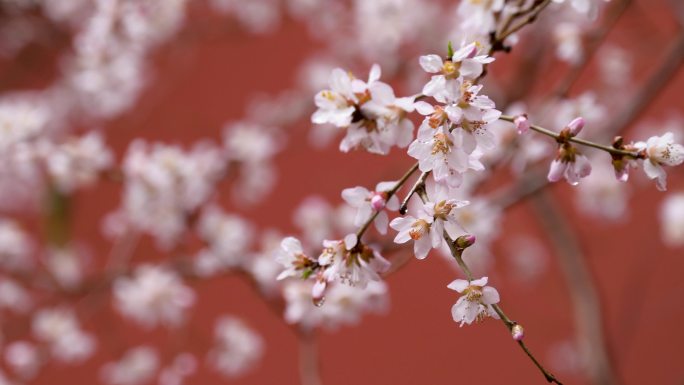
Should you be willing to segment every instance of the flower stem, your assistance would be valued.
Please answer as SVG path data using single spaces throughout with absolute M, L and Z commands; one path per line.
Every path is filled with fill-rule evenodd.
M 623 150 L 574 137 L 568 137 L 568 141 L 597 149 L 602 150 L 614 155 L 619 155 L 635 158 L 640 158 L 641 156 L 638 152 Z M 535 125 L 530 125 L 530 129 L 558 140 L 561 136 L 560 133 Z M 515 116 L 501 115 L 499 119 L 509 122 L 514 123 Z
M 472 272 L 463 259 L 462 256 L 464 249 L 458 247 L 445 230 L 443 236 L 449 247 L 451 254 L 454 258 L 459 266 L 465 274 L 469 282 L 473 280 L 473 276 Z M 517 343 L 538 369 L 542 372 L 547 382 L 562 385 L 562 384 L 557 378 L 541 365 L 541 364 L 527 347 L 522 340 L 516 342 Z M 493 304 L 492 307 L 499 316 L 501 320 L 510 332 L 517 323 L 509 318 L 497 304 Z
M 411 176 L 418 168 L 419 165 L 417 161 L 412 167 L 405 172 L 405 173 L 389 191 L 387 191 L 387 200 L 389 200 L 406 182 Z M 358 230 L 356 233 L 357 238 L 360 239 L 370 225 L 378 215 L 380 211 L 379 210 L 374 212 L 362 226 Z

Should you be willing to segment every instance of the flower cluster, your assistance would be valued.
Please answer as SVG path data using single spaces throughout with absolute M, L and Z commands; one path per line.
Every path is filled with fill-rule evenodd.
M 390 264 L 373 248 L 360 242 L 355 234 L 349 234 L 342 240 L 323 240 L 323 252 L 315 260 L 305 255 L 301 244 L 298 240 L 292 237 L 285 238 L 282 242 L 280 252 L 276 259 L 286 268 L 277 279 L 283 279 L 289 277 L 313 278 L 315 282 L 312 288 L 311 295 L 315 303 L 322 304 L 329 284 L 335 282 L 357 287 L 364 288 L 372 281 L 380 281 L 380 274 L 387 270 Z
M 312 122 L 318 124 L 331 124 L 337 127 L 346 129 L 346 135 L 340 145 L 340 150 L 346 152 L 356 148 L 363 148 L 372 153 L 387 154 L 392 146 L 405 147 L 410 143 L 413 133 L 413 123 L 405 116 L 413 110 L 414 97 L 408 97 L 396 98 L 393 89 L 387 84 L 379 81 L 381 73 L 379 65 L 373 65 L 367 83 L 356 78 L 350 73 L 338 68 L 332 71 L 329 81 L 329 89 L 321 91 L 315 96 L 315 103 L 318 109 L 311 117 Z

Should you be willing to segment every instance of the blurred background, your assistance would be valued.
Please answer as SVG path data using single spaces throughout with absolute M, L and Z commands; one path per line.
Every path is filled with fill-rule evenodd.
M 395 266 L 384 286 L 368 296 L 369 305 L 338 305 L 340 314 L 312 315 L 306 331 L 283 312 L 297 304 L 274 279 L 279 271 L 268 261 L 283 235 L 297 235 L 314 251 L 321 239 L 339 238 L 350 232 L 349 217 L 339 193 L 345 188 L 398 179 L 415 161 L 399 148 L 384 157 L 360 151 L 339 152 L 340 132 L 310 124 L 314 94 L 325 87 L 331 70 L 340 66 L 364 80 L 373 62 L 382 65 L 382 80 L 392 85 L 398 96 L 418 94 L 429 77 L 417 64 L 420 54 L 445 54 L 448 41 L 459 42 L 471 32 L 462 26 L 477 14 L 457 1 L 399 0 L 59 0 L 0 0 L 0 258 L 1 384 L 314 384 L 305 371 L 319 369 L 322 384 L 546 383 L 498 320 L 461 327 L 451 319 L 450 308 L 459 296 L 445 286 L 461 275 L 453 262 L 434 251 L 424 262 L 413 258 L 410 248 L 392 246 L 393 230 L 385 237 L 373 232 L 368 237 L 389 249 L 385 255 Z M 548 369 L 567 384 L 684 384 L 683 281 L 679 278 L 684 266 L 684 171 L 668 168 L 668 190 L 663 193 L 637 169 L 625 185 L 615 181 L 606 155 L 597 153 L 593 174 L 578 186 L 545 183 L 545 172 L 554 153 L 554 141 L 527 135 L 522 159 L 508 157 L 467 193 L 473 204 L 465 220 L 479 240 L 468 259 L 501 293 L 501 305 L 511 317 L 525 327 L 527 344 Z M 531 121 L 557 131 L 579 114 L 588 120 L 582 135 L 609 145 L 616 134 L 630 142 L 671 131 L 681 144 L 684 134 L 683 107 L 684 7 L 678 0 L 554 1 L 509 41 L 511 53 L 497 52 L 482 89 L 508 114 L 527 112 Z M 142 321 L 119 303 L 137 293 L 125 289 L 142 266 L 172 265 L 183 288 L 167 295 L 189 299 L 173 322 Z M 144 169 L 152 161 L 186 167 L 176 184 L 147 196 L 135 189 L 136 180 L 166 173 Z M 160 159 L 145 158 L 157 141 L 174 147 Z M 157 207 L 168 199 L 185 208 L 179 218 Z M 495 128 L 502 143 L 519 140 L 502 123 Z M 127 353 L 141 345 L 149 350 L 123 365 Z M 490 13 L 496 2 L 463 1 Z M 63 315 L 51 319 L 40 312 L 59 308 Z M 207 213 L 219 206 L 222 213 L 214 223 Z M 220 329 L 226 319 L 238 332 Z M 166 195 L 187 194 L 181 203 Z M 88 143 L 73 143 L 92 134 Z

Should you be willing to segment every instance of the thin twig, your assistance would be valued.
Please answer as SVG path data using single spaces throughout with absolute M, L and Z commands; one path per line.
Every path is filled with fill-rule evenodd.
M 636 158 L 640 157 L 639 153 L 635 151 L 628 151 L 619 149 L 609 146 L 602 145 L 591 141 L 575 137 L 568 137 L 568 141 L 586 146 L 605 151 L 611 154 Z M 558 140 L 561 136 L 560 133 L 535 125 L 530 125 L 530 129 Z M 501 114 L 500 119 L 501 120 L 513 123 L 516 117 Z
M 451 254 L 465 274 L 469 282 L 473 280 L 473 274 L 463 259 L 462 256 L 464 249 L 457 247 L 455 243 L 444 230 L 443 237 L 449 247 Z M 520 347 L 544 376 L 547 382 L 562 385 L 562 383 L 539 362 L 522 340 L 516 342 Z M 517 323 L 510 319 L 499 305 L 495 304 L 492 307 L 499 316 L 500 319 L 510 332 Z
M 387 191 L 387 200 L 389 200 L 404 184 L 410 177 L 418 168 L 419 164 L 416 162 L 412 167 L 405 172 L 405 173 L 393 187 L 391 190 Z M 376 210 L 362 225 L 355 234 L 359 240 L 380 212 L 379 210 Z

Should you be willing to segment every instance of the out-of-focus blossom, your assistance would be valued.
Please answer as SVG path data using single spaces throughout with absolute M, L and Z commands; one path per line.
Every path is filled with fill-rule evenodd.
M 124 316 L 129 317 L 145 327 L 150 328 L 162 324 L 169 326 L 177 326 L 182 323 L 185 317 L 185 313 L 193 304 L 195 300 L 195 294 L 190 288 L 184 285 L 180 277 L 173 272 L 163 267 L 148 265 L 143 265 L 136 269 L 132 278 L 123 277 L 115 280 L 113 290 L 116 307 Z
M 80 284 L 83 278 L 84 274 L 85 256 L 84 251 L 77 247 L 67 245 L 63 247 L 51 247 L 46 250 L 43 258 L 43 262 L 46 266 L 55 280 L 63 287 L 69 289 L 74 288 Z
M 614 171 L 606 159 L 597 159 L 591 162 L 594 166 L 592 169 L 592 174 L 587 178 L 578 186 L 577 195 L 577 208 L 588 215 L 614 220 L 621 218 L 627 213 L 627 208 L 629 193 L 627 187 L 619 182 L 613 177 Z
M 8 219 L 0 218 L 0 264 L 4 269 L 13 270 L 20 270 L 30 267 L 33 263 L 30 256 L 33 249 L 33 245 L 31 240 L 25 232 L 14 222 Z
M 574 23 L 565 22 L 554 25 L 553 36 L 555 41 L 556 55 L 559 59 L 572 64 L 578 63 L 583 57 L 582 37 L 583 27 Z
M 45 159 L 47 170 L 59 190 L 68 193 L 79 187 L 89 185 L 96 181 L 98 174 L 112 165 L 113 159 L 112 153 L 107 147 L 101 134 L 97 132 L 92 132 L 77 138 L 71 138 L 60 144 L 43 141 L 38 144 L 38 150 Z
M 248 270 L 266 293 L 272 293 L 276 291 L 280 283 L 276 280 L 278 275 L 282 272 L 282 265 L 276 261 L 273 255 L 280 251 L 280 244 L 283 238 L 281 233 L 273 229 L 268 229 L 262 232 L 259 249 L 250 255 L 246 264 Z
M 386 284 L 381 281 L 370 281 L 365 289 L 341 284 L 333 284 L 326 290 L 325 302 L 323 306 L 317 307 L 311 302 L 312 281 L 291 280 L 286 282 L 284 288 L 284 295 L 287 305 L 285 313 L 286 322 L 298 324 L 302 327 L 309 329 L 315 328 L 319 326 L 328 329 L 335 329 L 342 325 L 353 325 L 359 322 L 363 313 L 374 313 L 383 312 L 388 306 L 388 294 Z
M 33 302 L 29 292 L 17 283 L 9 279 L 4 278 L 0 278 L 0 310 L 10 310 L 16 312 L 24 312 L 31 308 Z
M 246 122 L 237 122 L 224 126 L 224 144 L 227 160 L 238 166 L 239 174 L 233 189 L 235 200 L 241 203 L 256 203 L 263 199 L 272 189 L 276 181 L 276 172 L 272 162 L 275 155 L 282 149 L 284 138 L 279 130 Z
M 191 151 L 183 151 L 180 147 L 157 143 L 150 145 L 142 141 L 136 141 L 130 146 L 124 161 L 125 182 L 122 207 L 119 213 L 126 224 L 136 229 L 153 235 L 160 247 L 167 248 L 171 246 L 178 240 L 178 236 L 187 228 L 189 215 L 193 214 L 213 193 L 215 184 L 225 169 L 225 161 L 222 151 L 213 145 L 206 143 L 197 144 Z
M 684 193 L 680 192 L 670 194 L 666 197 L 660 208 L 660 221 L 662 237 L 666 244 L 672 247 L 676 247 L 684 245 Z
M 93 336 L 81 330 L 75 315 L 72 311 L 66 308 L 53 308 L 40 310 L 33 318 L 32 323 L 32 329 L 33 333 L 37 339 L 49 344 L 52 355 L 56 360 L 64 362 L 75 363 L 81 362 L 88 358 L 94 353 L 96 342 Z
M 208 2 L 215 10 L 223 14 L 232 16 L 247 30 L 252 33 L 261 34 L 272 32 L 277 28 L 281 18 L 278 1 L 274 0 L 254 0 L 246 2 L 239 0 L 212 0 Z
M 203 211 L 198 224 L 198 231 L 201 237 L 208 243 L 210 251 L 217 259 L 219 263 L 222 267 L 232 267 L 240 264 L 245 257 L 248 249 L 252 241 L 254 230 L 252 226 L 239 216 L 225 213 L 218 207 L 212 206 Z
M 197 368 L 197 359 L 191 353 L 182 353 L 175 357 L 171 364 L 160 371 L 159 378 L 159 385 L 182 385 L 185 378 L 195 372 Z
M 40 353 L 37 347 L 31 343 L 26 341 L 16 341 L 9 344 L 4 347 L 4 357 L 7 364 L 17 375 L 23 379 L 30 379 L 35 376 L 41 365 Z
M 159 365 L 159 357 L 156 350 L 147 346 L 141 346 L 128 350 L 119 361 L 109 363 L 102 367 L 100 374 L 103 381 L 109 385 L 138 385 L 143 384 L 151 380 L 157 372 Z
M 487 36 L 490 32 L 495 31 L 497 25 L 496 22 L 495 13 L 501 12 L 505 4 L 504 0 L 479 1 L 475 0 L 466 0 L 460 2 L 457 11 L 460 22 L 458 27 L 463 31 L 482 36 Z
M 208 356 L 210 362 L 214 368 L 226 377 L 236 377 L 245 373 L 255 367 L 263 355 L 264 347 L 263 338 L 241 320 L 232 316 L 223 316 L 217 322 L 215 328 L 215 344 Z

